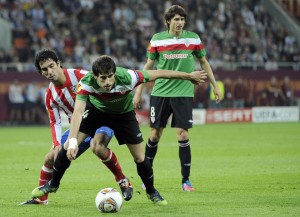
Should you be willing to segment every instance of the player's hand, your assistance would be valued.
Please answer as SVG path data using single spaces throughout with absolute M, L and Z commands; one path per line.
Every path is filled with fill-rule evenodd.
M 78 146 L 75 146 L 74 150 L 73 148 L 68 149 L 70 148 L 68 148 L 67 153 L 67 158 L 71 161 L 76 159 L 76 156 L 78 152 Z
M 139 109 L 140 107 L 140 102 L 141 98 L 139 94 L 134 94 L 133 102 L 134 106 L 134 109 Z
M 214 91 L 215 99 L 217 104 L 223 99 L 222 95 L 218 87 L 216 87 L 215 89 L 214 87 Z
M 195 71 L 190 73 L 191 79 L 190 79 L 192 83 L 198 85 L 202 83 L 205 83 L 205 79 L 207 78 L 207 73 L 203 70 L 199 71 Z
M 67 149 L 67 157 L 70 161 L 75 160 L 76 156 L 77 156 L 78 150 L 77 139 L 73 138 L 71 138 L 68 143 L 70 143 L 66 146 L 68 146 Z

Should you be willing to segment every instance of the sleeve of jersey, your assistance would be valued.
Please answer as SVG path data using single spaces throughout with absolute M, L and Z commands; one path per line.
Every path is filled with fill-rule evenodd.
M 144 83 L 148 82 L 150 78 L 149 73 L 145 70 L 140 70 L 138 71 L 134 71 L 134 72 L 136 76 L 136 84 L 134 85 L 135 87 L 142 83 Z M 133 81 L 135 80 L 134 78 Z
M 156 46 L 154 46 L 153 42 L 151 41 L 153 40 L 151 40 L 148 46 L 147 51 L 147 55 L 146 53 L 147 58 L 152 59 L 150 60 L 155 60 L 157 56 L 157 50 Z
M 79 80 L 85 76 L 88 72 L 88 71 L 81 69 L 75 69 L 74 72 L 78 80 Z
M 76 100 L 87 101 L 88 96 L 91 94 L 90 87 L 82 82 L 83 81 L 80 81 L 77 86 L 76 91 Z
M 197 40 L 196 46 L 195 44 L 195 48 L 194 55 L 199 58 L 199 57 L 206 56 L 206 51 L 204 46 L 200 38 Z
M 47 91 L 45 101 L 46 101 L 45 103 L 49 118 L 50 122 L 50 126 L 52 137 L 53 144 L 54 146 L 58 146 L 60 145 L 62 130 L 61 121 L 61 117 L 60 115 L 58 106 L 54 103 L 51 92 L 49 91 Z

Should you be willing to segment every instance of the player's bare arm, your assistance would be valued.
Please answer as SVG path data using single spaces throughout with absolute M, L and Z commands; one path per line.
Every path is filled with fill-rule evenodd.
M 200 58 L 199 57 L 199 61 L 202 69 L 206 72 L 209 79 L 211 83 L 214 88 L 214 93 L 216 101 L 218 104 L 222 99 L 222 95 L 219 89 L 217 84 L 212 70 L 210 65 L 205 56 L 204 56 Z
M 70 126 L 70 131 L 68 139 L 66 142 L 65 146 L 64 144 L 65 149 L 67 149 L 67 156 L 70 161 L 75 159 L 76 155 L 77 155 L 78 149 L 77 139 L 80 125 L 82 118 L 86 105 L 86 101 L 80 100 L 76 100 Z
M 191 73 L 182 72 L 170 70 L 148 70 L 148 71 L 150 78 L 149 80 L 152 81 L 158 79 L 158 78 L 175 79 L 189 80 L 193 83 L 195 84 L 199 84 L 204 83 L 206 78 L 207 78 L 207 74 L 204 70 L 200 71 L 195 71 Z
M 134 105 L 135 110 L 137 108 L 138 108 L 141 98 L 142 92 L 143 92 L 144 84 L 141 84 L 136 88 L 133 101 Z M 156 61 L 148 58 L 146 63 L 144 67 L 145 70 L 149 70 L 153 69 L 153 67 L 155 62 Z

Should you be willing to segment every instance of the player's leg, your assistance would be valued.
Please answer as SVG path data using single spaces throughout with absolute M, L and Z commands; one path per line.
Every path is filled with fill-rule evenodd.
M 106 127 L 102 127 L 98 129 L 97 129 L 95 134 L 90 144 L 93 152 L 102 162 L 115 176 L 115 180 L 118 182 L 125 178 L 125 176 L 122 171 L 121 167 L 116 156 L 113 151 L 112 151 L 108 148 L 107 147 L 110 141 L 114 134 L 114 133 L 110 128 Z
M 171 127 L 177 128 L 177 136 L 179 148 L 179 157 L 181 165 L 182 185 L 182 191 L 195 191 L 191 184 L 189 180 L 190 175 L 191 163 L 191 151 L 188 132 L 188 129 L 192 127 L 193 120 L 192 119 L 192 102 L 193 104 L 192 98 L 186 97 L 180 97 L 171 99 L 171 104 L 173 112 Z
M 54 162 L 52 179 L 44 185 L 40 187 L 36 188 L 32 191 L 32 196 L 35 197 L 40 197 L 45 195 L 49 193 L 54 193 L 58 190 L 60 183 L 61 180 L 65 172 L 68 168 L 70 166 L 71 162 L 66 155 L 67 151 L 63 146 L 59 152 Z M 80 144 L 84 141 L 84 139 L 88 137 L 86 134 L 79 132 L 78 137 L 77 139 Z
M 167 202 L 154 187 L 154 176 L 152 167 L 149 160 L 145 157 L 143 146 L 141 141 L 141 143 L 137 144 L 128 144 L 127 146 L 129 149 L 133 157 L 137 167 L 137 172 L 145 186 L 148 199 L 150 199 L 154 204 L 159 205 L 167 205 Z
M 150 128 L 150 135 L 146 143 L 145 150 L 146 157 L 147 157 L 150 162 L 151 166 L 153 166 L 153 162 L 157 152 L 158 147 L 158 143 L 161 137 L 164 128 L 154 129 L 156 128 Z
M 122 193 L 123 196 L 126 201 L 130 200 L 132 198 L 133 190 L 129 180 L 123 173 L 123 172 L 116 156 L 113 151 L 108 148 L 107 147 L 110 141 L 114 134 L 113 130 L 107 127 L 99 127 L 101 128 L 97 129 L 95 134 L 92 140 L 91 141 L 91 148 L 93 152 L 102 162 L 114 175 L 115 179 L 118 183 L 121 189 Z
M 39 182 L 39 186 L 42 186 L 52 179 L 53 167 L 55 151 L 54 147 L 52 148 L 51 148 L 49 152 L 46 154 L 43 165 L 40 172 Z M 43 205 L 48 204 L 48 194 L 45 194 L 44 196 L 31 199 L 27 201 L 20 204 L 21 205 L 41 204 Z M 56 147 L 57 150 L 60 147 Z
M 177 131 L 177 135 L 179 147 L 179 157 L 181 165 L 182 185 L 182 190 L 185 191 L 195 191 L 195 188 L 193 188 L 189 180 L 190 175 L 191 163 L 191 150 L 189 141 L 188 136 L 188 132 L 186 129 L 178 128 Z
M 148 197 L 156 204 L 161 205 L 165 205 L 168 203 L 160 195 L 154 186 L 154 181 L 153 170 L 149 161 L 145 156 L 143 145 L 142 146 L 143 140 L 142 133 L 141 133 L 138 122 L 136 119 L 135 112 L 133 111 L 126 114 L 127 115 L 123 114 L 118 120 L 114 129 L 116 138 L 120 144 L 126 144 L 136 164 L 137 172 L 141 179 L 145 184 Z
M 158 143 L 162 135 L 164 127 L 165 129 L 167 122 L 167 121 L 171 113 L 171 111 L 168 98 L 151 96 L 150 101 L 150 136 L 147 141 L 146 144 L 145 153 L 151 164 L 152 167 L 153 163 L 153 162 L 157 152 L 158 147 Z

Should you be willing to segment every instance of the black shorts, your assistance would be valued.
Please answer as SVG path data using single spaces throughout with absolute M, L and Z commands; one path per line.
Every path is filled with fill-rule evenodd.
M 169 118 L 172 113 L 171 127 L 176 128 L 180 128 L 187 129 L 192 128 L 193 122 L 192 110 L 193 106 L 193 97 L 164 97 L 150 96 L 150 127 L 157 129 L 161 128 L 165 128 Z
M 114 130 L 115 136 L 118 141 L 119 145 L 126 144 L 138 144 L 143 142 L 142 134 L 140 130 L 138 122 L 136 118 L 135 112 L 133 111 L 127 113 L 119 114 L 111 114 L 100 111 L 89 102 L 87 104 L 82 120 L 79 131 L 89 135 L 89 136 L 93 137 L 97 129 L 102 126 L 106 126 Z

